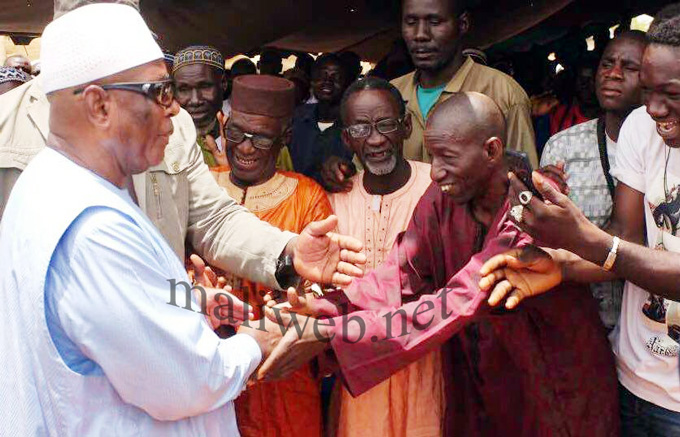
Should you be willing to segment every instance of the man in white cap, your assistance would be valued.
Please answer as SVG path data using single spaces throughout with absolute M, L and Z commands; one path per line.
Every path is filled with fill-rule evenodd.
M 7 205 L 0 232 L 0 291 L 1 349 L 12 352 L 0 355 L 0 387 L 7 396 L 0 397 L 0 435 L 151 435 L 174 436 L 238 435 L 231 401 L 243 390 L 245 382 L 276 341 L 276 333 L 245 327 L 228 340 L 219 340 L 201 314 L 180 307 L 193 304 L 170 292 L 178 281 L 188 281 L 183 265 L 167 242 L 136 205 L 130 191 L 132 176 L 162 162 L 173 127 L 171 117 L 179 112 L 162 53 L 136 9 L 120 4 L 93 4 L 69 12 L 48 25 L 42 37 L 42 86 L 50 101 L 48 147 L 36 156 L 16 183 Z M 312 225 L 285 245 L 286 267 L 278 282 L 292 281 L 295 271 L 312 281 L 345 283 L 361 270 L 354 264 L 363 260 L 358 241 L 325 232 L 337 223 L 332 219 Z M 253 218 L 246 223 L 276 238 L 280 234 Z M 120 28 L 135 45 L 120 42 Z
M 276 273 L 282 253 L 292 237 L 260 222 L 244 209 L 239 207 L 216 182 L 204 162 L 200 149 L 196 143 L 196 131 L 191 116 L 181 108 L 173 118 L 174 130 L 166 147 L 163 161 L 145 171 L 132 177 L 132 187 L 128 187 L 136 202 L 181 259 L 186 255 L 188 245 L 209 264 L 274 288 L 285 288 L 285 284 L 278 284 Z M 21 173 L 38 152 L 45 148 L 49 132 L 50 105 L 42 87 L 42 76 L 38 77 L 0 97 L 0 220 L 13 187 Z M 89 0 L 55 0 L 55 19 L 69 11 L 87 4 L 104 2 Z M 112 0 L 107 3 L 121 3 L 138 8 L 138 2 L 131 0 Z M 130 38 L 121 43 L 132 46 L 137 43 Z M 118 35 L 115 41 L 121 41 L 127 35 Z

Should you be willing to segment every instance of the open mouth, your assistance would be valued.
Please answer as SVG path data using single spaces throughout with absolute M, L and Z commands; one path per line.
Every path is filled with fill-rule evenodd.
M 656 123 L 657 129 L 657 133 L 664 138 L 674 138 L 678 136 L 680 129 L 680 120 L 671 120 L 673 121 L 659 122 Z
M 390 157 L 391 155 L 391 151 L 389 150 L 384 150 L 382 151 L 366 153 L 364 156 L 367 160 L 374 161 L 382 161 Z
M 445 184 L 440 186 L 441 191 L 445 194 L 449 194 L 452 189 L 452 185 L 450 184 Z
M 235 156 L 236 163 L 240 166 L 238 167 L 247 168 L 251 168 L 255 167 L 258 161 L 258 159 L 248 159 L 243 157 L 237 156 Z

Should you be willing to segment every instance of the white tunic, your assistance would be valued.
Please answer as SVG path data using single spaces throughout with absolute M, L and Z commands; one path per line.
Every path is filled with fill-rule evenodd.
M 38 435 L 71 436 L 108 435 L 181 436 L 238 435 L 232 401 L 243 389 L 247 379 L 261 361 L 261 350 L 252 338 L 243 334 L 221 341 L 212 331 L 201 314 L 184 308 L 185 296 L 183 287 L 177 287 L 176 306 L 171 305 L 170 280 L 189 282 L 182 265 L 166 241 L 123 191 L 51 149 L 45 149 L 31 162 L 13 189 L 0 229 L 0 319 L 3 325 L 0 341 L 0 435 Z

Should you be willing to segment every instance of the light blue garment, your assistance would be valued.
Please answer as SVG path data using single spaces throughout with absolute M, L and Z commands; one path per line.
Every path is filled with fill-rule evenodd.
M 33 160 L 14 187 L 0 229 L 0 256 L 9 262 L 0 263 L 0 319 L 4 321 L 0 336 L 0 347 L 13 353 L 0 355 L 0 409 L 0 435 L 118 435 L 187 436 L 238 435 L 232 400 L 240 394 L 247 379 L 262 359 L 259 347 L 251 337 L 242 334 L 222 341 L 212 331 L 201 314 L 184 308 L 185 291 L 180 286 L 176 298 L 177 306 L 170 305 L 170 280 L 188 281 L 183 265 L 157 230 L 131 200 L 128 194 L 49 148 L 44 150 Z
M 419 85 L 417 87 L 417 93 L 418 103 L 423 117 L 426 121 L 428 115 L 432 108 L 438 100 L 442 92 L 446 88 L 447 84 L 442 85 L 437 87 L 431 88 L 424 88 Z

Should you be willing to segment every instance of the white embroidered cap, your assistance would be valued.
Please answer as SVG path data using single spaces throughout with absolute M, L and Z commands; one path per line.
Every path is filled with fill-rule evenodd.
M 52 21 L 44 30 L 41 43 L 41 74 L 44 92 L 47 93 L 84 84 L 163 58 L 163 54 L 146 24 L 137 10 L 129 5 L 107 3 L 99 3 L 80 7 Z

